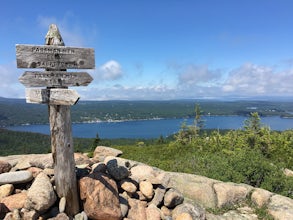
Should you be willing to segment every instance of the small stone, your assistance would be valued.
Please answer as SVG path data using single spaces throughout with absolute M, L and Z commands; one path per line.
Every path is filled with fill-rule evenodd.
M 152 199 L 152 198 L 154 194 L 153 185 L 148 181 L 141 181 L 139 184 L 140 191 L 141 191 L 144 196 L 148 199 Z
M 52 155 L 50 152 L 49 154 L 33 155 L 32 155 L 30 160 L 29 163 L 31 166 L 36 167 L 43 169 L 48 168 L 53 168 L 54 164 L 53 166 L 53 160 Z
M 55 193 L 52 185 L 51 185 L 49 177 L 45 174 L 44 173 L 40 173 L 35 179 L 35 180 L 31 186 L 28 191 L 28 197 L 24 207 L 28 209 L 29 210 L 34 209 L 39 212 L 42 212 L 48 209 L 54 204 L 57 199 L 57 197 Z
M 146 209 L 147 220 L 161 220 L 161 213 L 160 209 L 155 206 L 154 204 L 150 204 Z
M 99 172 L 106 173 L 107 167 L 105 163 L 101 162 L 97 163 L 96 163 L 92 165 L 92 172 Z
M 183 195 L 177 190 L 173 188 L 172 188 L 170 189 L 166 192 L 166 193 L 164 197 L 164 205 L 169 208 L 173 208 L 178 205 L 182 203 L 184 199 Z
M 154 169 L 150 166 L 146 165 L 139 165 L 132 167 L 130 170 L 131 174 L 131 178 L 134 179 L 139 182 L 147 179 L 151 179 L 155 178 L 155 173 Z
M 146 201 L 149 199 L 140 191 L 135 192 L 137 193 L 131 194 L 130 198 L 131 197 L 141 200 L 139 201 Z
M 54 169 L 50 168 L 45 168 L 43 171 L 46 175 L 51 177 L 54 176 Z
M 83 210 L 82 212 L 77 214 L 74 216 L 74 220 L 88 220 L 88 218 L 85 212 Z
M 163 201 L 166 190 L 166 188 L 162 185 L 158 185 L 158 186 L 155 190 L 153 199 L 151 200 L 150 204 L 153 204 L 157 206 L 160 206 Z
M 90 169 L 88 168 L 78 168 L 76 167 L 75 171 L 77 179 L 79 179 L 86 176 L 90 173 Z
M 90 165 L 94 164 L 92 162 L 87 155 L 80 153 L 74 153 L 74 157 L 75 163 L 78 167 L 78 165 L 83 165 L 88 164 L 86 165 Z
M 11 164 L 5 161 L 0 161 L 0 174 L 3 173 L 9 172 L 10 171 L 12 167 Z
M 0 200 L 3 198 L 11 195 L 14 189 L 14 186 L 11 184 L 3 184 L 5 185 L 1 185 L 0 188 Z
M 118 190 L 116 182 L 112 179 L 111 179 L 109 175 L 104 174 L 95 172 L 88 175 L 88 176 L 84 177 L 79 180 L 80 194 L 80 199 L 82 200 L 84 209 L 85 212 L 90 219 L 99 219 L 120 220 L 122 217 L 122 215 L 120 207 Z
M 29 155 L 18 155 L 22 157 L 20 158 L 18 158 L 16 165 L 13 167 L 17 170 L 23 170 L 27 169 L 33 165 L 30 164 L 31 156 Z
M 23 219 L 21 217 L 18 209 L 14 209 L 13 211 L 9 213 L 5 216 L 4 220 L 19 220 Z
M 289 198 L 284 196 L 278 195 L 273 195 L 270 199 L 270 201 L 268 205 L 268 213 L 275 219 L 282 220 L 286 220 L 293 219 L 293 204 L 292 199 Z
M 129 175 L 129 170 L 124 165 L 120 164 L 119 164 L 117 159 L 112 159 L 108 161 L 107 160 L 106 166 L 107 164 L 107 169 L 110 175 L 116 180 L 118 180 L 118 181 L 128 177 Z
M 14 209 L 20 209 L 24 207 L 25 202 L 27 198 L 27 193 L 25 190 L 24 192 L 16 194 L 11 195 L 4 198 L 0 201 L 2 203 L 10 210 L 12 211 Z
M 286 167 L 283 171 L 284 175 L 288 177 L 293 177 L 293 171 L 287 168 Z
M 259 208 L 267 204 L 268 204 L 270 198 L 273 194 L 272 193 L 268 191 L 263 189 L 258 188 L 256 189 L 255 189 L 251 195 L 251 199 Z
M 160 173 L 159 173 L 154 177 L 149 177 L 148 180 L 149 181 L 154 185 L 164 185 L 162 186 L 167 187 L 170 181 L 170 177 L 167 173 L 163 172 Z
M 127 217 L 130 219 L 136 219 L 143 220 L 147 220 L 146 212 L 146 208 L 147 204 L 145 201 L 136 200 L 136 199 L 129 198 L 128 200 L 129 204 L 129 209 Z
M 14 194 L 17 194 L 23 192 L 23 190 L 21 189 L 14 189 Z
M 176 220 L 182 213 L 188 213 L 192 218 L 190 219 L 204 220 L 206 219 L 205 212 L 205 210 L 198 205 L 196 204 L 193 205 L 188 203 L 184 203 L 177 206 L 176 207 L 172 212 L 172 218 Z
M 239 202 L 245 200 L 252 187 L 247 185 L 242 184 L 228 183 L 217 183 L 213 186 L 217 196 L 218 205 L 217 203 L 218 208 L 221 208 L 228 204 L 234 204 Z
M 129 179 L 125 179 L 120 182 L 120 187 L 124 190 L 129 193 L 135 193 L 137 190 L 137 185 L 136 187 L 137 183 L 133 180 Z
M 188 213 L 182 213 L 178 215 L 175 220 L 193 220 L 191 215 Z
M 161 212 L 164 217 L 171 216 L 172 214 L 171 210 L 169 210 L 166 206 L 162 206 L 161 208 Z
M 95 161 L 103 162 L 106 157 L 108 156 L 112 156 L 116 157 L 121 155 L 122 153 L 122 151 L 112 148 L 103 146 L 102 146 L 97 146 L 94 152 L 94 157 L 93 157 Z
M 65 211 L 66 203 L 66 198 L 64 197 L 62 197 L 59 202 L 59 212 L 61 213 Z
M 17 172 L 12 172 L 4 173 L 0 174 L 0 185 L 7 184 L 11 184 L 26 183 L 32 180 L 33 178 L 32 173 L 28 171 L 15 171 Z

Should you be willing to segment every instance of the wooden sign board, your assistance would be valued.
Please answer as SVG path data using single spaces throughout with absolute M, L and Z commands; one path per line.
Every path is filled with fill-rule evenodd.
M 17 43 L 16 48 L 17 68 L 44 68 L 52 70 L 69 69 L 91 69 L 95 67 L 94 49 L 90 48 L 82 48 L 61 46 L 41 45 L 18 45 Z
M 26 89 L 26 102 L 29 103 L 41 104 L 58 105 L 73 105 L 77 103 L 79 99 L 79 94 L 74 90 L 67 89 L 63 89 L 57 88 L 59 89 Z
M 44 86 L 49 87 L 59 87 L 80 86 L 86 86 L 94 79 L 86 72 L 77 72 L 55 71 L 46 71 L 42 72 L 36 71 L 26 71 L 19 79 L 20 82 L 27 87 L 40 87 Z

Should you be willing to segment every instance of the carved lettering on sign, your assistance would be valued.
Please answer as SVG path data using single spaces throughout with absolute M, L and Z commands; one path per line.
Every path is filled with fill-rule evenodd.
M 58 70 L 59 69 L 90 69 L 94 68 L 95 64 L 94 55 L 94 50 L 91 48 L 80 48 L 60 46 L 54 46 L 32 45 L 16 45 L 16 49 L 17 67 L 20 68 L 42 68 Z
M 43 47 L 39 47 L 35 46 L 37 47 L 32 47 L 32 49 L 31 49 L 33 53 L 46 53 L 63 54 L 75 54 L 75 49 L 67 48 L 55 48 Z
M 50 87 L 59 87 L 80 86 L 85 86 L 89 84 L 93 79 L 87 72 L 76 72 L 54 71 L 46 71 L 42 72 L 36 71 L 26 71 L 19 79 L 20 82 L 27 87 L 39 87 L 43 86 Z
M 34 62 L 30 63 L 29 69 L 30 68 L 46 68 L 63 69 L 71 69 L 78 68 L 78 63 L 74 61 L 72 62 L 62 62 L 46 61 L 42 61 L 38 62 Z

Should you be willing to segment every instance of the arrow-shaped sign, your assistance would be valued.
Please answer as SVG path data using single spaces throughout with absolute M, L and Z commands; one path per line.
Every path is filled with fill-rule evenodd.
M 74 90 L 67 89 L 63 89 L 57 88 L 59 89 L 52 88 L 54 89 L 26 89 L 26 102 L 29 103 L 43 104 L 56 105 L 73 105 L 77 103 L 79 99 L 79 94 Z
M 19 79 L 20 82 L 27 87 L 40 87 L 44 86 L 49 87 L 59 87 L 80 86 L 86 86 L 94 79 L 86 72 L 77 72 L 55 71 L 46 71 L 42 72 L 38 71 L 26 71 Z
M 90 69 L 94 68 L 95 64 L 94 55 L 94 50 L 91 48 L 81 48 L 73 47 L 57 46 L 31 45 L 16 45 L 16 49 L 17 67 L 20 68 L 44 68 L 53 70 L 68 69 Z

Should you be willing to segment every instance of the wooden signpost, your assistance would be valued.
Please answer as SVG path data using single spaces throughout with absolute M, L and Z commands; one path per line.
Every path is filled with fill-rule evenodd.
M 93 69 L 95 65 L 94 56 L 94 50 L 89 48 L 65 47 L 63 40 L 56 25 L 52 23 L 46 36 L 46 45 L 16 45 L 17 68 L 45 68 L 45 71 L 26 71 L 18 80 L 26 87 L 26 101 L 29 103 L 48 104 L 51 139 L 52 154 L 54 163 L 54 171 L 56 190 L 59 198 L 65 197 L 66 201 L 65 211 L 68 216 L 73 216 L 79 212 L 79 198 L 77 186 L 75 170 L 74 151 L 72 135 L 70 111 L 70 105 L 76 104 L 79 99 L 79 95 L 76 91 L 68 89 L 69 86 L 86 86 L 94 79 L 86 72 L 66 72 L 66 69 Z M 32 87 L 43 87 L 47 88 L 29 88 Z
M 51 87 L 59 87 L 80 86 L 86 86 L 94 79 L 86 72 L 76 72 L 54 71 L 46 71 L 42 72 L 38 71 L 26 71 L 19 79 L 20 82 L 27 87 L 44 87 L 42 86 Z
M 60 69 L 89 69 L 93 68 L 94 64 L 94 50 L 91 48 L 81 48 L 60 46 L 56 46 L 52 47 L 53 46 L 33 45 L 16 45 L 16 49 L 17 63 L 18 68 L 45 68 L 57 70 Z
M 79 97 L 78 93 L 74 90 L 65 89 L 57 88 L 53 88 L 49 89 L 26 89 L 26 99 L 27 103 L 47 104 L 54 105 L 73 105 L 77 103 L 79 99 Z

